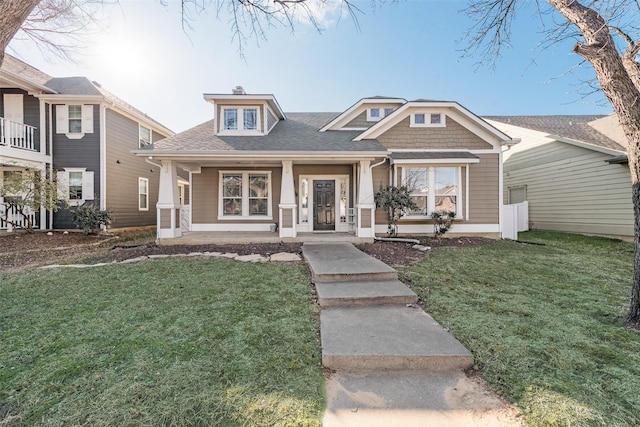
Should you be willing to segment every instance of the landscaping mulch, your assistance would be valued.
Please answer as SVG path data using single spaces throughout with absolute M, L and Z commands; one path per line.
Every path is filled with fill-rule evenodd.
M 159 246 L 155 243 L 152 230 L 143 232 L 127 232 L 111 235 L 86 236 L 79 232 L 45 232 L 27 233 L 21 232 L 0 234 L 0 271 L 18 271 L 30 267 L 56 263 L 60 264 L 81 262 L 90 263 L 118 261 L 148 255 L 171 254 L 187 254 L 193 252 L 229 252 L 241 255 L 259 254 L 266 257 L 279 252 L 301 253 L 302 243 L 271 243 L 225 244 L 175 245 Z M 487 243 L 490 239 L 475 237 L 448 238 L 438 239 L 426 236 L 402 236 L 420 240 L 420 244 L 432 248 L 426 251 L 414 249 L 414 243 L 379 241 L 356 245 L 359 249 L 391 266 L 400 266 L 413 264 L 421 259 L 432 250 L 443 247 L 457 247 L 472 246 Z

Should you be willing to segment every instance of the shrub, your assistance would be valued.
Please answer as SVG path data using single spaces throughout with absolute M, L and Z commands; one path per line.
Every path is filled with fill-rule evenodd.
M 384 188 L 381 186 L 379 191 L 375 195 L 375 200 L 376 206 L 388 210 L 388 235 L 391 237 L 396 237 L 398 229 L 397 221 L 409 211 L 418 209 L 418 207 L 411 197 L 411 192 L 409 188 L 405 186 L 395 187 L 397 186 L 388 186 Z
M 438 238 L 442 236 L 450 229 L 453 224 L 453 221 L 456 215 L 456 213 L 452 211 L 435 211 L 431 213 L 431 217 L 434 222 L 434 236 Z
M 114 220 L 111 212 L 107 210 L 100 210 L 93 204 L 83 204 L 72 211 L 72 216 L 77 228 L 80 228 L 85 235 L 92 234 L 98 234 L 103 227 L 109 224 Z

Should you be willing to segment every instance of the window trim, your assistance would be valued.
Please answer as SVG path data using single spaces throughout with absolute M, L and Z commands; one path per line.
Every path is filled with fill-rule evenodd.
M 95 132 L 94 125 L 94 104 L 71 103 L 66 104 L 56 104 L 56 118 L 55 123 L 56 125 L 55 134 L 64 134 L 69 139 L 82 139 L 87 133 L 91 134 Z M 69 125 L 69 106 L 80 106 L 81 113 L 80 132 L 70 132 Z M 78 120 L 76 118 L 72 120 Z
M 435 170 L 441 168 L 454 168 L 457 170 L 456 177 L 458 189 L 458 193 L 456 196 L 456 214 L 455 219 L 463 219 L 462 210 L 462 204 L 465 200 L 462 189 L 462 168 L 465 166 L 457 165 L 441 165 L 425 164 L 421 165 L 411 164 L 401 166 L 401 185 L 405 185 L 406 179 L 406 173 L 407 169 L 426 169 L 427 173 L 427 185 L 429 189 L 432 189 L 435 181 Z M 430 191 L 427 196 L 427 209 L 425 214 L 412 214 L 408 211 L 402 218 L 411 219 L 431 219 L 431 213 L 435 211 L 435 205 L 436 195 L 434 191 Z
M 268 220 L 273 220 L 273 212 L 272 171 L 266 170 L 219 170 L 218 173 L 218 220 L 230 221 L 237 220 L 261 221 Z M 249 176 L 263 174 L 267 175 L 267 215 L 249 215 Z M 242 191 L 241 198 L 242 200 L 241 215 L 224 215 L 224 199 L 223 188 L 225 175 L 242 175 Z
M 93 171 L 89 171 L 85 168 L 69 167 L 58 171 L 57 179 L 58 181 L 58 191 L 59 197 L 67 201 L 70 206 L 81 206 L 87 201 L 91 201 L 95 200 L 94 187 L 95 184 Z M 81 199 L 69 199 L 69 174 L 73 172 L 82 172 L 82 183 L 83 193 Z
M 151 145 L 153 140 L 153 135 L 152 137 L 153 130 L 149 127 L 145 126 L 140 123 L 139 124 L 139 135 L 138 148 L 142 148 Z M 147 129 L 149 132 L 149 139 L 148 143 L 144 144 L 141 142 L 143 142 L 142 133 L 142 129 Z
M 220 106 L 220 119 L 217 125 L 219 135 L 263 135 L 262 128 L 262 117 L 260 105 L 249 105 L 235 106 L 229 105 L 229 106 Z M 244 110 L 256 110 L 256 129 L 244 129 Z M 225 113 L 230 110 L 236 110 L 236 129 L 225 129 Z
M 138 210 L 141 211 L 148 211 L 149 209 L 149 179 L 147 178 L 142 177 L 138 177 Z M 146 205 L 145 207 L 141 207 L 140 198 L 143 194 L 146 196 Z M 142 193 L 140 185 L 144 181 L 146 185 L 146 193 Z
M 396 110 L 392 107 L 373 107 L 371 108 L 367 108 L 366 113 L 366 122 L 377 122 L 385 118 Z M 377 116 L 373 115 L 372 111 L 377 111 Z
M 418 111 L 410 114 L 410 127 L 446 127 L 446 115 L 441 112 L 436 112 Z M 416 122 L 416 116 L 418 115 L 424 116 L 424 123 L 420 123 Z M 440 123 L 432 123 L 432 117 L 440 115 Z

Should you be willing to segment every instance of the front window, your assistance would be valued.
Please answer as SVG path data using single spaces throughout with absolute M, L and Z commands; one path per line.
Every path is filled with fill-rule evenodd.
M 139 147 L 141 148 L 145 146 L 147 146 L 151 144 L 151 129 L 148 128 L 144 126 L 140 125 L 139 128 Z
M 269 172 L 221 172 L 221 203 L 220 216 L 228 217 L 265 218 L 271 215 L 270 209 L 271 203 L 271 185 Z
M 68 105 L 68 129 L 69 133 L 82 133 L 82 105 Z
M 242 215 L 242 174 L 224 174 L 223 179 L 223 215 L 228 216 L 238 216 Z
M 436 211 L 446 212 L 450 211 L 455 212 L 457 216 L 460 215 L 459 195 L 460 167 L 412 167 L 410 168 L 403 168 L 403 185 L 407 186 L 410 190 L 412 198 L 418 207 L 418 209 L 411 211 L 407 216 L 427 216 Z
M 259 215 L 266 216 L 268 212 L 268 174 L 249 174 L 249 216 Z
M 68 195 L 69 200 L 83 200 L 83 172 L 79 171 L 73 171 L 69 173 L 69 190 Z
M 149 191 L 149 186 L 148 179 L 144 178 L 139 178 L 139 210 L 144 210 L 144 211 L 148 210 L 149 204 L 148 195 Z

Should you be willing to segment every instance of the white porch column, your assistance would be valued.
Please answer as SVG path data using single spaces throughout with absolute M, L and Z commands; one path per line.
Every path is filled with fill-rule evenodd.
M 182 236 L 180 224 L 180 208 L 179 195 L 176 165 L 174 161 L 162 160 L 162 166 L 160 171 L 158 200 L 157 205 L 157 238 L 173 238 Z
M 295 191 L 293 173 L 293 161 L 289 160 L 282 160 L 282 171 L 281 188 L 279 208 L 279 237 L 297 237 L 297 231 L 296 226 L 297 220 L 297 205 L 295 197 Z
M 359 172 L 359 182 L 356 209 L 357 207 L 357 220 L 356 237 L 375 237 L 375 206 L 372 171 L 370 165 L 371 161 L 360 161 Z

